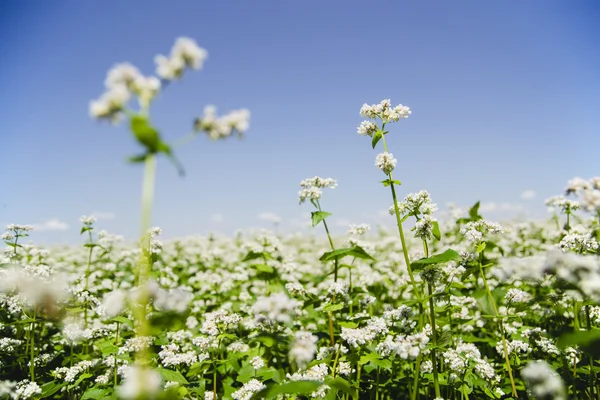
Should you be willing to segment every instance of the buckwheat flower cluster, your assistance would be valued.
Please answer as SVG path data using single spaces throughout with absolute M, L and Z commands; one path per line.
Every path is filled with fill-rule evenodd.
M 437 204 L 432 202 L 430 194 L 426 190 L 422 190 L 417 193 L 409 193 L 402 201 L 397 203 L 399 212 L 401 216 L 408 215 L 418 216 L 419 215 L 430 215 L 438 209 Z M 395 215 L 395 209 L 392 205 L 389 210 L 390 215 Z
M 265 385 L 256 379 L 251 379 L 242 386 L 242 388 L 232 393 L 231 397 L 236 400 L 250 400 L 254 394 L 266 388 L 266 385 Z
M 600 299 L 600 266 L 597 260 L 591 256 L 585 256 L 573 253 L 566 253 L 556 250 L 554 251 L 549 251 L 543 269 L 544 272 L 554 274 L 557 278 L 578 286 L 584 294 L 593 299 Z
M 308 370 L 294 373 L 295 374 L 286 374 L 286 378 L 291 381 L 301 381 L 305 380 L 314 381 L 324 381 L 329 373 L 329 369 L 326 363 L 320 363 L 309 368 Z
M 48 272 L 46 274 L 44 269 L 37 268 L 33 269 L 25 267 L 12 267 L 0 270 L 0 292 L 9 294 L 18 293 L 27 306 L 44 306 L 49 310 L 57 307 L 67 296 L 67 292 L 64 279 L 57 277 L 50 277 Z
M 374 119 L 378 118 L 387 123 L 390 122 L 396 122 L 402 119 L 408 118 L 411 113 L 410 108 L 400 104 L 394 107 L 392 107 L 390 99 L 384 99 L 378 104 L 371 104 L 373 105 L 364 104 L 360 110 L 360 115 L 366 118 Z
M 337 369 L 337 374 L 344 376 L 348 376 L 355 372 L 355 369 L 351 366 L 350 362 L 343 361 L 338 364 Z
M 160 254 L 163 248 L 163 244 L 158 238 L 158 236 L 162 233 L 162 229 L 159 227 L 152 227 L 149 231 L 148 233 L 149 237 L 149 249 L 152 254 Z
M 219 117 L 216 113 L 216 106 L 210 105 L 204 108 L 202 117 L 196 118 L 194 122 L 194 130 L 197 132 L 203 131 L 213 140 L 224 139 L 236 133 L 241 137 L 249 129 L 250 111 L 245 109 L 234 110 L 227 114 Z
M 348 288 L 348 283 L 343 281 L 336 281 L 338 282 L 333 282 L 329 287 L 327 291 L 330 295 L 338 295 L 345 296 L 348 292 L 349 286 Z
M 507 351 L 509 355 L 518 353 L 522 354 L 526 354 L 531 353 L 532 349 L 530 345 L 520 340 L 512 340 L 506 342 Z M 498 342 L 495 348 L 497 352 L 500 356 L 504 355 L 504 347 L 502 342 Z
M 127 369 L 124 382 L 118 389 L 119 395 L 125 399 L 131 399 L 133 400 L 142 398 L 147 399 L 153 399 L 160 391 L 162 387 L 162 381 L 160 375 L 154 370 L 146 367 L 138 366 L 132 366 Z
M 565 195 L 574 194 L 578 194 L 587 190 L 591 189 L 592 185 L 588 181 L 580 177 L 576 177 L 570 180 L 565 188 Z
M 532 298 L 532 295 L 519 289 L 514 288 L 510 288 L 507 292 L 505 296 L 505 301 L 509 304 L 521 303 L 525 303 L 529 302 Z
M 19 238 L 20 237 L 27 237 L 29 232 L 30 232 L 34 230 L 33 226 L 29 225 L 15 224 L 10 224 L 5 227 L 5 229 L 10 236 L 13 237 Z M 8 236 L 3 236 L 3 240 L 12 240 L 12 238 L 8 239 Z
M 431 240 L 437 219 L 428 214 L 424 214 L 422 218 L 418 219 L 414 227 L 414 237 L 419 238 L 426 240 Z
M 15 399 L 30 399 L 42 393 L 42 389 L 38 385 L 36 382 L 27 381 L 26 379 L 22 381 L 18 382 L 15 388 L 13 393 L 9 394 Z
M 321 197 L 323 188 L 329 188 L 333 189 L 337 187 L 337 180 L 330 178 L 323 178 L 316 176 L 313 178 L 306 179 L 301 181 L 300 185 L 303 189 L 299 192 L 299 196 L 300 204 L 304 203 L 308 199 L 314 201 L 319 200 Z
M 461 235 L 463 235 L 467 241 L 473 244 L 478 244 L 484 241 L 486 236 L 489 234 L 495 234 L 504 232 L 503 227 L 496 223 L 484 220 L 475 221 L 469 222 L 460 230 Z
M 526 381 L 528 389 L 536 399 L 561 400 L 566 400 L 566 397 L 564 385 L 560 377 L 550 366 L 546 361 L 540 360 L 539 360 L 528 363 L 521 371 L 521 376 Z
M 157 75 L 166 80 L 172 80 L 180 78 L 186 68 L 191 68 L 196 70 L 200 70 L 208 56 L 208 52 L 204 49 L 198 46 L 196 42 L 192 39 L 187 37 L 179 37 L 175 42 L 171 50 L 170 56 L 158 55 L 154 58 L 157 66 L 156 71 Z
M 406 360 L 410 359 L 413 360 L 417 358 L 421 352 L 424 352 L 429 341 L 429 337 L 424 328 L 423 332 L 410 335 L 399 335 L 395 337 L 388 336 L 385 340 L 377 345 L 376 350 L 381 356 L 386 357 L 392 354 L 394 354 L 401 358 Z
M 357 225 L 351 224 L 347 233 L 351 235 L 357 235 L 355 236 L 365 235 L 370 229 L 371 228 L 369 224 L 361 224 Z
M 289 354 L 290 360 L 296 364 L 299 369 L 304 369 L 308 363 L 312 361 L 317 350 L 316 345 L 318 338 L 310 332 L 304 331 L 299 331 L 294 334 L 294 337 Z
M 545 202 L 546 206 L 548 207 L 549 211 L 553 211 L 555 207 L 559 209 L 564 213 L 569 213 L 572 211 L 578 210 L 580 207 L 580 203 L 574 200 L 567 199 L 563 196 L 553 196 L 555 197 L 548 198 Z
M 448 367 L 451 372 L 459 376 L 464 376 L 467 370 L 472 368 L 480 377 L 490 382 L 496 382 L 500 379 L 496 374 L 492 365 L 487 361 L 481 358 L 481 354 L 477 348 L 473 343 L 467 343 L 459 342 L 455 349 L 450 349 L 442 354 L 444 362 Z
M 61 367 L 54 370 L 53 373 L 56 378 L 62 379 L 66 382 L 71 383 L 75 381 L 78 375 L 98 364 L 99 360 L 87 360 L 81 361 L 71 367 Z
M 118 349 L 118 354 L 123 354 L 142 351 L 150 347 L 154 342 L 155 338 L 152 336 L 138 336 L 126 340 L 126 342 Z
M 292 321 L 292 316 L 295 312 L 296 308 L 300 306 L 300 302 L 294 299 L 290 299 L 284 292 L 276 292 L 267 297 L 259 297 L 254 304 L 251 309 L 257 323 L 266 324 L 273 324 L 277 322 L 288 323 Z
M 389 175 L 395 168 L 397 164 L 397 159 L 394 158 L 392 153 L 387 152 L 383 152 L 376 156 L 375 164 L 384 174 Z
M 90 114 L 93 118 L 102 119 L 107 119 L 113 122 L 117 122 L 122 115 L 122 113 L 133 94 L 137 95 L 142 106 L 147 107 L 151 101 L 158 93 L 161 87 L 161 83 L 159 79 L 155 77 L 142 75 L 138 68 L 128 63 L 121 63 L 116 65 L 108 71 L 105 83 L 106 92 L 98 99 L 90 102 Z
M 263 358 L 259 356 L 254 356 L 250 361 L 250 363 L 254 369 L 258 369 L 257 370 L 265 366 L 265 362 Z
M 374 122 L 370 121 L 362 121 L 357 130 L 357 132 L 359 135 L 372 137 L 373 135 L 378 129 L 377 125 Z
M 556 246 L 565 252 L 573 250 L 580 253 L 593 252 L 598 249 L 599 245 L 596 239 L 590 235 L 592 233 L 586 233 L 582 234 L 576 233 L 568 233 Z
M 388 333 L 388 327 L 385 319 L 378 317 L 371 317 L 367 322 L 366 326 L 362 328 L 350 328 L 342 327 L 342 331 L 340 337 L 348 343 L 352 347 L 356 348 L 371 342 L 379 335 Z
M 198 357 L 196 353 L 191 350 L 183 352 L 179 345 L 174 343 L 169 343 L 169 344 L 161 346 L 161 350 L 158 355 L 162 365 L 166 367 L 184 365 L 190 366 L 198 361 Z
M 229 312 L 229 311 L 222 309 L 205 314 L 205 319 L 200 330 L 201 332 L 210 336 L 216 336 L 228 330 L 233 328 L 238 325 L 241 320 L 241 318 L 238 314 Z

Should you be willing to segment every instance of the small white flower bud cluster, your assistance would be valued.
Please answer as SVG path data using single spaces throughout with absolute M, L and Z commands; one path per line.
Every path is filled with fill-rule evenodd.
M 220 117 L 216 115 L 216 107 L 212 105 L 209 105 L 204 108 L 203 116 L 198 118 L 194 122 L 194 129 L 196 132 L 203 131 L 213 140 L 224 139 L 235 133 L 241 136 L 249 129 L 250 111 L 246 109 L 233 110 L 227 114 Z
M 307 199 L 315 201 L 321 198 L 323 188 L 329 188 L 333 189 L 337 187 L 337 180 L 330 178 L 323 178 L 316 176 L 313 178 L 306 179 L 301 181 L 300 185 L 303 189 L 299 192 L 299 196 L 300 204 L 304 203 Z
M 389 175 L 395 168 L 397 164 L 397 159 L 394 158 L 392 153 L 387 152 L 383 152 L 376 156 L 375 164 L 384 174 Z

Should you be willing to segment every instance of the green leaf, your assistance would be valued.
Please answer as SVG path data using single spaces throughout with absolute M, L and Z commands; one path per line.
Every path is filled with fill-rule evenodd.
M 351 395 L 354 395 L 353 390 L 349 382 L 342 378 L 338 376 L 326 382 L 326 384 L 333 388 Z
M 273 386 L 271 388 L 267 389 L 264 395 L 267 399 L 275 397 L 280 394 L 297 394 L 308 395 L 317 390 L 322 384 L 321 382 L 317 381 L 294 381 Z M 259 396 L 255 398 L 261 398 Z
M 311 213 L 312 221 L 312 226 L 314 227 L 316 226 L 322 221 L 332 214 L 324 211 L 317 211 Z
M 476 249 L 478 253 L 480 253 L 485 250 L 486 246 L 486 244 L 487 243 L 484 242 L 480 243 L 477 247 L 477 249 Z
M 140 144 L 141 144 L 147 149 L 149 153 L 154 154 L 158 152 L 160 147 L 161 141 L 159 133 L 150 123 L 148 117 L 138 114 L 132 116 L 130 122 L 130 129 Z
M 125 317 L 121 316 L 117 316 L 117 317 L 112 318 L 111 321 L 118 322 L 126 325 L 133 329 L 134 327 L 134 322 L 129 319 Z
M 337 311 L 343 309 L 343 304 L 330 304 L 324 307 L 323 306 L 323 311 L 326 312 L 330 312 Z
M 390 186 L 391 184 L 400 185 L 401 185 L 401 182 L 398 180 L 393 180 L 387 179 L 380 182 L 386 187 Z
M 320 257 L 320 261 L 328 261 L 342 258 L 348 255 L 352 250 L 352 248 L 341 248 L 343 249 L 339 249 L 328 252 L 326 252 Z
M 600 340 L 600 329 L 593 329 L 595 330 L 570 332 L 562 335 L 558 340 L 557 344 L 559 348 L 563 349 L 569 346 L 586 346 L 591 344 Z
M 376 353 L 370 353 L 362 356 L 361 357 L 358 363 L 360 364 L 358 365 L 363 365 L 368 363 L 372 361 L 380 358 L 380 356 Z
M 374 149 L 376 146 L 378 142 L 383 136 L 383 134 L 381 130 L 377 130 L 373 135 L 372 140 L 372 148 Z
M 375 259 L 371 256 L 361 247 L 357 245 L 356 245 L 352 247 L 350 255 L 351 255 L 357 258 L 362 259 L 373 261 L 375 261 Z
M 469 211 L 469 216 L 472 221 L 477 221 L 482 219 L 481 215 L 479 215 L 479 210 L 480 204 L 479 200 Z
M 103 340 L 95 343 L 95 346 L 100 350 L 103 355 L 107 355 L 114 354 L 118 352 L 118 348 L 115 344 L 108 340 Z
M 81 398 L 82 400 L 89 399 L 104 399 L 110 391 L 110 389 L 104 388 L 105 389 L 99 388 L 90 388 L 85 392 Z
M 252 339 L 259 342 L 263 344 L 267 347 L 271 347 L 276 344 L 277 341 L 273 337 L 264 335 L 262 336 L 258 336 Z
M 254 264 L 251 266 L 257 270 L 257 271 L 262 272 L 268 273 L 272 273 L 274 272 L 274 268 L 271 266 L 264 264 Z
M 184 376 L 178 371 L 176 371 L 160 368 L 156 368 L 156 370 L 165 381 L 171 381 L 176 382 L 182 384 L 187 384 L 188 382 Z
M 45 398 L 51 396 L 57 392 L 63 387 L 66 386 L 66 383 L 58 383 L 55 381 L 51 381 L 41 386 L 41 393 L 39 397 L 36 397 L 40 399 Z
M 134 156 L 131 156 L 127 158 L 127 161 L 131 163 L 141 163 L 145 162 L 148 155 L 149 154 L 145 153 L 143 154 L 138 155 Z
M 413 262 L 411 265 L 429 265 L 443 263 L 450 261 L 456 260 L 460 258 L 460 255 L 455 250 L 449 249 L 444 252 L 440 254 L 434 255 L 428 258 L 424 258 Z
M 341 327 L 354 329 L 352 328 L 354 328 L 358 327 L 358 323 L 354 322 L 344 321 L 340 321 L 336 323 Z
M 441 234 L 438 221 L 434 221 L 433 224 L 433 229 L 432 233 L 434 237 L 438 240 L 441 240 Z

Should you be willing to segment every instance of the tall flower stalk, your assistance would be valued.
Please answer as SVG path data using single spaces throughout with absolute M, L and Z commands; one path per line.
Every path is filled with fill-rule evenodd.
M 152 123 L 150 117 L 150 106 L 166 82 L 179 80 L 187 69 L 201 69 L 208 55 L 206 50 L 198 46 L 193 39 L 181 37 L 176 40 L 169 56 L 159 55 L 155 57 L 157 76 L 145 76 L 134 66 L 128 63 L 117 64 L 108 72 L 105 82 L 106 91 L 101 97 L 90 102 L 90 114 L 94 119 L 107 120 L 115 124 L 124 119 L 128 120 L 130 132 L 143 149 L 143 153 L 129 158 L 130 163 L 144 163 L 144 173 L 141 203 L 141 252 L 136 271 L 136 282 L 139 287 L 137 299 L 132 305 L 136 319 L 138 336 L 149 336 L 151 331 L 147 315 L 150 298 L 148 286 L 153 262 L 151 223 L 152 209 L 155 187 L 157 157 L 161 154 L 171 161 L 181 176 L 184 172 L 183 167 L 175 156 L 171 145 L 164 141 L 160 132 Z M 213 140 L 224 139 L 236 134 L 241 137 L 248 128 L 250 113 L 247 109 L 235 110 L 223 116 L 217 116 L 215 106 L 207 106 L 202 116 L 195 118 L 192 124 L 192 133 L 176 143 L 185 143 L 203 131 Z M 138 354 L 138 362 L 145 366 L 149 361 L 148 349 L 144 347 Z M 130 109 L 129 104 L 133 97 L 137 98 L 138 110 Z M 88 277 L 86 273 L 86 288 Z

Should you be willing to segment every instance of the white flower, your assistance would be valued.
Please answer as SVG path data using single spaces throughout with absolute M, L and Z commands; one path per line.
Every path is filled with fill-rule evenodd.
M 252 365 L 254 369 L 259 369 L 263 367 L 264 367 L 265 363 L 263 358 L 259 356 L 255 356 L 250 360 L 250 364 Z
M 141 398 L 148 399 L 154 399 L 161 389 L 162 385 L 160 374 L 152 369 L 139 366 L 133 366 L 127 370 L 123 384 L 119 388 L 119 395 L 125 399 L 129 399 L 136 400 Z
M 266 388 L 266 385 L 265 385 L 256 379 L 253 378 L 242 386 L 242 388 L 232 393 L 231 397 L 236 400 L 250 400 L 255 393 L 260 391 Z
M 375 165 L 382 171 L 388 176 L 395 168 L 397 164 L 397 160 L 394 158 L 392 153 L 384 152 L 377 155 L 376 158 Z
M 370 229 L 371 228 L 369 224 L 361 224 L 359 225 L 350 225 L 347 233 L 353 235 L 363 235 L 367 233 Z
M 521 371 L 521 376 L 527 383 L 528 388 L 535 397 L 540 399 L 547 398 L 557 400 L 566 400 L 566 397 L 563 383 L 559 375 L 552 369 L 548 363 L 542 360 L 538 360 L 527 364 Z
M 378 129 L 377 125 L 374 122 L 370 121 L 362 121 L 357 130 L 358 134 L 360 135 L 372 137 L 372 136 Z
M 289 354 L 290 359 L 297 364 L 298 368 L 302 369 L 305 368 L 308 363 L 313 360 L 316 350 L 316 343 L 319 339 L 310 332 L 304 331 L 299 331 L 294 334 L 294 339 Z
M 105 315 L 110 318 L 114 317 L 120 314 L 125 308 L 128 296 L 126 292 L 122 290 L 115 290 L 104 295 L 104 299 L 102 304 Z
M 90 116 L 97 119 L 107 119 L 114 123 L 120 119 L 122 110 L 131 97 L 131 94 L 128 89 L 122 86 L 119 86 L 112 88 L 106 92 L 97 100 L 92 100 L 90 103 Z

